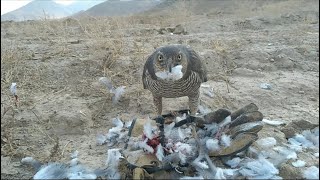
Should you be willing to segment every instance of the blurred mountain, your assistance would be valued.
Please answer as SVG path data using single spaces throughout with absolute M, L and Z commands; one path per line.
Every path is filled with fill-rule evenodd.
M 146 10 L 150 9 L 155 6 L 161 2 L 158 0 L 109 0 L 102 3 L 96 5 L 85 11 L 78 13 L 75 15 L 76 17 L 89 15 L 90 16 L 120 16 L 133 14 L 145 11 Z
M 78 12 L 86 10 L 96 5 L 105 1 L 106 0 L 96 0 L 92 1 L 86 0 L 75 1 L 75 2 L 69 5 L 64 5 L 57 3 L 52 0 L 34 0 L 18 9 L 15 10 L 2 15 L 1 17 L 1 21 L 11 20 L 15 21 L 34 20 L 43 19 L 45 18 L 50 19 L 66 17 Z
M 105 1 L 107 0 L 96 0 L 92 1 L 92 0 L 91 1 L 87 0 L 83 0 L 79 1 L 76 1 L 65 7 L 73 13 L 77 13 L 81 11 L 84 11 L 92 7 Z
M 34 0 L 18 9 L 15 10 L 2 15 L 1 17 L 1 21 L 9 20 L 18 21 L 29 20 L 33 20 L 45 18 L 59 18 L 67 16 L 71 14 L 72 14 L 72 12 L 66 8 L 64 7 L 66 6 L 57 3 L 52 0 Z

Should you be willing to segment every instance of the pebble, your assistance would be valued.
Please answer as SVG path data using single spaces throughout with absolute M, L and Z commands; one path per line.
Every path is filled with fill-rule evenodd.
M 261 89 L 271 90 L 271 85 L 267 83 L 261 83 L 260 86 Z
M 316 99 L 317 98 L 313 97 L 308 98 L 312 101 L 316 101 Z

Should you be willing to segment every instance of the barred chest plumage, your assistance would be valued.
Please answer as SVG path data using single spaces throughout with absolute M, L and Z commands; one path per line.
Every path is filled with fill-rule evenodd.
M 147 89 L 148 89 L 152 92 L 154 96 L 169 98 L 175 98 L 184 96 L 188 96 L 198 92 L 199 89 L 201 84 L 201 80 L 199 76 L 196 72 L 191 72 L 189 77 L 186 79 L 182 79 L 174 81 L 156 80 L 152 79 L 150 75 L 147 73 L 146 77 L 146 81 Z

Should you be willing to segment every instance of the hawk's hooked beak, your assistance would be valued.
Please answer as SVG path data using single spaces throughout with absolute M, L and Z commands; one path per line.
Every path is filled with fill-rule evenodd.
M 172 71 L 173 65 L 171 57 L 169 60 L 168 58 L 168 62 L 167 67 L 169 72 L 171 73 Z

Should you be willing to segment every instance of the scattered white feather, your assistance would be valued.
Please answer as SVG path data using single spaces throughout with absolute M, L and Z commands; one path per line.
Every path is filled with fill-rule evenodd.
M 225 175 L 228 177 L 233 177 L 235 174 L 236 171 L 237 173 L 238 169 L 223 169 L 224 176 Z
M 119 172 L 118 168 L 108 167 L 107 168 L 101 169 L 100 168 L 95 170 L 94 172 L 97 176 L 102 178 L 103 179 L 109 179 L 107 180 L 114 179 L 120 179 L 121 177 L 120 173 Z
M 284 144 L 294 151 L 299 152 L 303 151 L 302 150 L 302 146 L 301 146 L 302 144 L 293 138 L 289 138 L 288 141 L 289 144 Z
M 207 114 L 212 111 L 208 108 L 201 105 L 200 104 L 198 108 L 200 112 L 200 114 L 205 115 L 203 114 Z
M 292 162 L 292 165 L 295 167 L 304 167 L 306 163 L 307 162 L 300 160 L 296 160 L 298 161 Z
M 316 130 L 306 130 L 302 132 L 302 135 L 309 141 L 313 143 L 313 147 L 314 146 L 319 148 L 319 130 L 317 135 L 316 131 L 317 132 Z
M 287 155 L 285 155 L 276 151 L 272 149 L 268 149 L 261 151 L 261 153 L 257 156 L 261 156 L 260 155 L 266 158 L 276 166 L 278 167 L 280 165 L 288 161 L 290 157 L 288 158 L 287 159 Z M 293 155 L 295 155 L 294 153 Z
M 201 87 L 207 88 L 209 88 L 212 87 L 208 84 L 203 83 L 202 82 Z
M 279 172 L 279 170 L 270 162 L 266 159 L 263 157 L 261 156 L 256 160 L 249 161 L 244 164 L 239 171 L 242 175 L 250 179 L 252 178 L 255 179 L 270 179 L 276 176 Z
M 181 129 L 182 128 L 178 127 L 178 133 L 180 140 L 183 140 L 188 136 L 185 134 L 184 133 Z
M 106 164 L 109 167 L 118 167 L 118 165 L 121 157 L 122 159 L 123 157 L 120 152 L 120 149 L 108 149 Z
M 157 147 L 156 157 L 157 157 L 159 161 L 162 161 L 164 157 L 164 152 L 163 148 L 161 144 L 160 143 Z
M 77 150 L 75 151 L 74 152 L 70 154 L 71 159 L 77 158 L 79 153 L 79 151 Z
M 112 133 L 116 134 L 120 134 L 120 133 L 122 129 L 122 127 L 117 126 L 115 127 L 111 127 L 113 128 L 109 129 L 108 134 L 112 134 Z
M 170 77 L 169 72 L 165 71 L 160 71 L 155 73 L 157 77 L 164 80 L 169 79 L 169 75 Z
M 74 158 L 70 160 L 70 166 L 74 166 L 78 165 L 79 161 L 78 162 L 78 158 Z
M 276 145 L 277 142 L 275 138 L 271 137 L 265 137 L 267 138 L 263 138 L 256 141 L 257 144 L 262 148 L 270 148 Z
M 42 166 L 42 163 L 37 160 L 36 160 L 32 157 L 26 157 L 22 159 L 21 162 L 23 164 L 31 165 L 35 170 L 39 170 Z
M 310 166 L 312 167 L 308 167 L 305 171 L 304 169 L 303 176 L 304 178 L 309 179 L 319 179 L 319 168 L 315 166 Z
M 167 155 L 163 158 L 163 163 L 161 164 L 166 164 L 170 163 L 175 164 L 181 163 L 184 164 L 181 162 L 181 158 L 179 157 L 179 153 L 175 152 L 172 153 Z
M 182 65 L 178 65 L 172 68 L 172 79 L 175 80 L 181 79 L 183 76 L 182 69 Z
M 110 90 L 114 89 L 113 88 L 112 82 L 106 77 L 100 77 L 99 80 L 100 83 L 104 85 Z
M 195 177 L 189 176 L 183 176 L 185 177 L 180 177 L 180 180 L 201 180 L 205 178 L 202 176 L 193 176 Z
M 273 148 L 274 150 L 278 152 L 282 155 L 286 157 L 286 159 L 297 159 L 297 155 L 295 151 L 292 150 L 285 147 L 279 146 L 277 146 Z
M 81 165 L 76 165 L 78 166 L 73 166 L 68 169 L 67 174 L 67 179 L 96 179 L 97 177 L 91 170 Z
M 223 127 L 231 122 L 231 116 L 230 115 L 226 117 L 223 121 L 219 123 L 219 127 Z
M 103 145 L 105 142 L 106 144 L 107 138 L 106 136 L 102 134 L 98 134 L 96 137 L 96 144 L 99 145 Z
M 138 146 L 143 149 L 150 153 L 154 153 L 154 149 L 146 143 L 148 139 L 145 139 L 145 140 L 138 143 Z
M 32 157 L 26 157 L 22 159 L 21 162 L 22 163 L 27 164 L 31 164 L 39 162 Z
M 170 141 L 166 143 L 166 148 L 171 150 L 174 146 L 173 142 L 170 142 Z
M 216 170 L 216 173 L 214 179 L 226 179 L 226 176 L 225 178 L 224 173 L 223 169 L 222 169 L 218 167 Z
M 273 120 L 263 119 L 262 121 L 266 124 L 274 126 L 284 125 L 287 124 L 283 121 L 277 120 Z
M 16 83 L 12 83 L 10 87 L 10 90 L 13 95 L 16 95 L 17 93 L 17 84 Z
M 117 127 L 123 128 L 124 127 L 124 123 L 122 122 L 123 121 L 118 118 L 113 118 L 112 120 L 112 124 L 116 127 Z
M 181 116 L 177 116 L 175 119 L 175 123 L 176 123 L 182 120 L 186 119 L 186 113 L 185 113 Z
M 301 144 L 301 143 L 297 141 L 297 140 L 293 138 L 289 138 L 288 141 L 289 143 L 293 145 L 300 146 Z
M 307 137 L 305 137 L 301 134 L 296 134 L 293 138 L 300 143 L 301 143 L 302 146 L 307 148 L 312 147 L 315 145 L 310 141 L 305 138 Z
M 220 149 L 219 145 L 219 141 L 217 139 L 213 139 L 211 138 L 207 140 L 206 143 L 206 147 L 210 152 L 213 151 L 217 151 Z
M 175 144 L 176 150 L 174 151 L 178 152 L 182 152 L 184 154 L 188 155 L 192 154 L 193 150 L 192 146 L 186 143 L 183 143 L 179 142 Z
M 100 83 L 106 86 L 110 93 L 114 94 L 114 97 L 113 95 L 112 100 L 114 104 L 118 103 L 119 100 L 124 93 L 125 91 L 125 86 L 121 86 L 116 88 L 112 85 L 111 79 L 110 81 L 107 77 L 100 77 L 99 80 Z
M 288 147 L 290 147 L 288 148 L 296 152 L 302 152 L 302 146 L 294 144 L 284 144 Z
M 139 146 L 140 142 L 132 139 L 134 138 L 132 137 L 131 136 L 128 142 L 128 146 L 130 150 L 134 151 L 139 149 L 140 147 Z
M 192 135 L 192 131 L 191 127 L 186 127 L 188 128 L 181 129 L 181 130 L 186 137 L 191 137 Z
M 174 122 L 170 123 L 169 125 L 165 125 L 164 129 L 164 133 L 166 138 L 170 138 L 169 137 L 171 133 L 173 128 L 174 128 L 175 124 Z
M 34 175 L 33 179 L 53 179 L 66 179 L 67 177 L 67 166 L 63 164 L 57 163 L 48 163 L 48 165 L 43 167 Z
M 153 139 L 154 137 L 153 129 L 150 122 L 147 122 L 144 126 L 144 132 L 145 136 L 149 139 Z
M 231 137 L 229 135 L 223 134 L 221 137 L 221 144 L 226 147 L 230 146 L 231 144 Z
M 134 120 L 129 120 L 131 121 L 125 122 L 125 126 L 126 128 L 130 128 L 133 121 Z
M 122 95 L 124 94 L 125 90 L 125 86 L 121 86 L 111 91 L 113 92 L 110 92 L 114 94 L 114 97 L 113 95 L 112 100 L 114 104 L 118 103 Z
M 185 164 L 187 159 L 186 155 L 180 151 L 178 151 L 178 153 L 181 164 Z
M 197 158 L 197 160 L 196 158 L 193 162 L 193 165 L 201 169 L 209 169 L 209 167 L 206 161 L 201 161 L 201 160 Z
M 237 157 L 236 157 L 232 159 L 227 161 L 226 164 L 230 166 L 232 168 L 234 168 L 238 166 L 242 160 L 241 158 Z
M 210 124 L 205 124 L 205 126 L 206 132 L 207 132 L 209 137 L 212 136 L 217 133 L 219 129 L 219 125 L 216 123 L 212 123 Z M 198 132 L 199 134 L 199 131 Z
M 211 89 L 210 89 L 206 91 L 205 90 L 205 95 L 206 95 L 212 98 L 214 97 L 214 92 L 212 87 Z
M 177 80 L 182 78 L 183 76 L 182 69 L 182 65 L 178 65 L 172 68 L 172 72 L 171 73 L 167 71 L 160 71 L 155 73 L 157 77 L 161 78 L 159 79 L 168 80 Z

